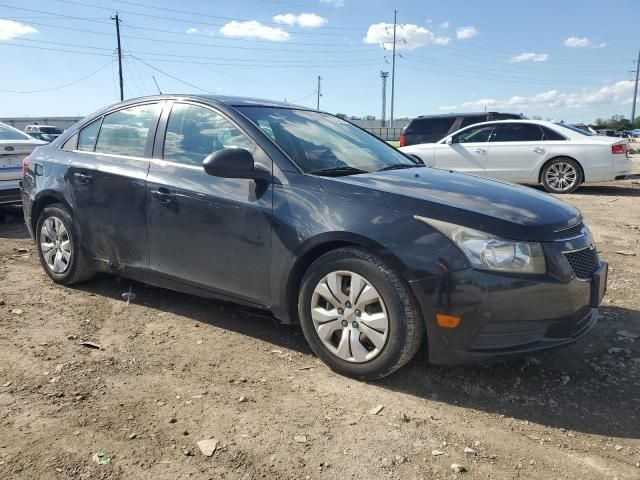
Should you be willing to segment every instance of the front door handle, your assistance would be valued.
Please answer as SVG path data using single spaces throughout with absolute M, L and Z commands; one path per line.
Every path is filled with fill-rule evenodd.
M 157 190 L 152 190 L 151 193 L 152 198 L 156 199 L 160 203 L 166 204 L 172 202 L 175 196 L 167 189 L 162 187 Z
M 90 184 L 92 180 L 92 176 L 86 173 L 87 172 L 75 172 L 73 177 L 77 179 L 80 184 L 86 185 Z
M 476 153 L 484 154 L 488 151 L 485 149 L 481 148 L 477 148 L 475 149 Z
M 532 149 L 533 152 L 538 153 L 545 153 L 545 151 L 544 149 L 539 147 L 536 147 Z

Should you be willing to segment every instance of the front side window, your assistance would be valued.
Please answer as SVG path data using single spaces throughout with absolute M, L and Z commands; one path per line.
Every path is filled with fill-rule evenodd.
M 111 113 L 105 116 L 99 132 L 95 152 L 127 156 L 144 157 L 148 133 L 159 106 L 158 104 L 147 104 L 131 107 Z
M 345 175 L 376 171 L 387 168 L 416 167 L 415 163 L 391 146 L 340 118 L 320 112 L 285 108 L 257 107 L 239 107 L 238 109 L 267 134 L 303 171 L 320 175 Z
M 497 130 L 491 142 L 515 142 L 538 141 L 543 140 L 543 132 L 538 126 L 533 124 L 511 123 L 501 124 L 497 125 Z
M 167 125 L 164 144 L 163 159 L 189 165 L 201 166 L 204 159 L 211 153 L 228 148 L 242 148 L 252 150 L 252 142 L 236 127 L 229 121 L 219 114 L 207 108 L 189 104 L 175 103 L 172 108 Z
M 98 132 L 102 119 L 103 118 L 99 118 L 81 130 L 78 139 L 77 150 L 86 151 L 94 151 L 97 136 Z
M 28 140 L 32 138 L 29 136 L 15 129 L 0 125 L 0 140 Z
M 466 130 L 455 135 L 452 139 L 452 143 L 469 143 L 488 142 L 493 130 L 494 130 L 494 125 L 489 125 L 487 126 L 481 126 L 473 128 L 473 127 Z

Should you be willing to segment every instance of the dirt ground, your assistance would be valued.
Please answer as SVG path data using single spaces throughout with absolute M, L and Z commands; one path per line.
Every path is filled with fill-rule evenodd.
M 499 364 L 451 367 L 427 365 L 423 354 L 390 378 L 367 385 L 332 373 L 311 354 L 298 327 L 279 326 L 269 316 L 227 303 L 197 298 L 105 275 L 71 289 L 54 285 L 43 272 L 17 209 L 0 209 L 0 478 L 5 479 L 318 479 L 437 478 L 534 479 L 640 479 L 640 340 L 618 335 L 618 331 L 640 332 L 640 174 L 633 179 L 583 188 L 563 198 L 581 209 L 610 268 L 610 284 L 595 331 L 571 347 Z M 220 442 L 212 457 L 203 456 L 196 442 L 213 437 Z M 130 289 L 138 296 L 128 306 L 120 295 Z M 81 345 L 85 340 L 100 344 L 101 350 Z M 464 474 L 452 471 L 452 463 L 464 466 Z M 91 458 L 102 451 L 102 465 Z

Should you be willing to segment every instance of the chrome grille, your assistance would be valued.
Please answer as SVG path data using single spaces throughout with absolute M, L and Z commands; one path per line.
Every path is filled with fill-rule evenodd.
M 582 279 L 590 279 L 600 266 L 599 256 L 595 248 L 591 247 L 576 251 L 564 253 L 565 257 L 572 268 L 577 278 Z
M 576 225 L 560 230 L 554 232 L 554 239 L 559 240 L 568 239 L 580 236 L 583 232 L 583 223 L 579 223 Z

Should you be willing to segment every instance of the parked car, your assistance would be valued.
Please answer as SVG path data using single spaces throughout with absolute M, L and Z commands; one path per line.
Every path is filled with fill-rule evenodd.
M 48 142 L 52 142 L 52 141 L 63 133 L 63 131 L 57 127 L 48 125 L 41 125 L 36 124 L 32 125 L 28 125 L 25 129 L 25 133 L 26 133 L 34 138 Z
M 21 198 L 19 187 L 19 182 L 22 175 L 22 167 L 23 159 L 37 147 L 46 143 L 35 139 L 6 124 L 0 123 L 0 205 L 20 204 Z
M 54 282 L 67 285 L 87 280 L 97 271 L 111 272 L 150 284 L 208 297 L 222 298 L 268 310 L 284 323 L 299 322 L 312 350 L 335 371 L 358 378 L 373 379 L 388 375 L 409 361 L 426 338 L 430 362 L 439 363 L 473 362 L 522 354 L 572 343 L 595 325 L 606 285 L 607 265 L 600 259 L 578 209 L 536 190 L 425 166 L 363 130 L 332 115 L 282 103 L 231 97 L 165 95 L 125 101 L 92 114 L 26 159 L 22 193 L 25 221 L 35 241 L 42 266 Z
M 401 148 L 403 152 L 417 156 L 429 165 L 522 184 L 542 184 L 547 191 L 554 193 L 571 193 L 583 183 L 602 182 L 626 178 L 631 169 L 631 161 L 628 155 L 628 140 L 590 135 L 586 132 L 544 121 L 526 120 L 508 120 L 495 122 L 487 122 L 465 128 L 434 143 Z
M 487 121 L 513 119 L 520 119 L 525 118 L 520 114 L 493 112 L 486 112 L 482 113 L 459 113 L 436 115 L 420 116 L 412 120 L 403 128 L 400 140 L 400 147 L 426 143 L 433 143 L 454 132 L 471 125 Z

